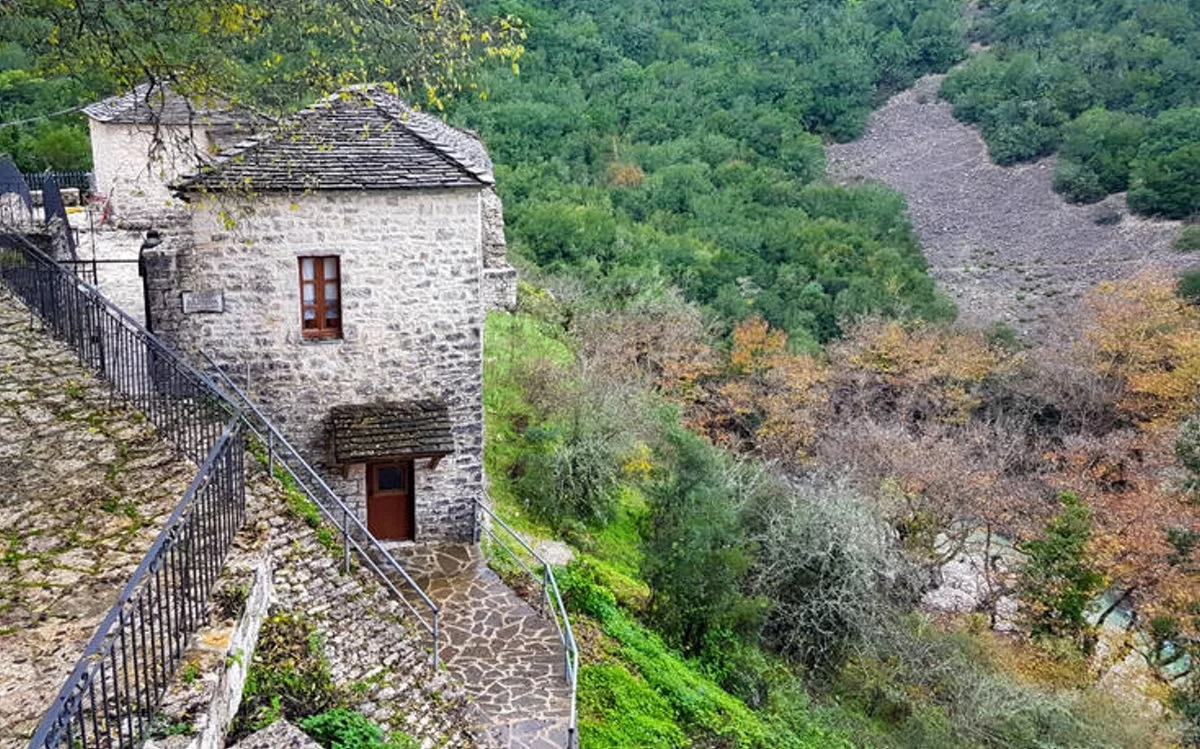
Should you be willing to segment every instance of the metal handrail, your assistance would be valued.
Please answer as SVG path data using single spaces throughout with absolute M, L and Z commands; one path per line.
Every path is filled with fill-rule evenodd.
M 86 646 L 84 652 L 34 732 L 29 748 L 58 747 L 65 736 L 67 746 L 108 746 L 115 725 L 119 746 L 124 746 L 126 718 L 129 738 L 144 737 L 150 717 L 147 706 L 160 700 L 186 644 L 187 633 L 203 616 L 203 607 L 232 540 L 245 517 L 244 490 L 241 475 L 240 418 L 231 418 L 164 526 Z M 168 556 L 178 548 L 194 544 L 194 530 L 202 523 L 208 523 L 210 532 L 225 539 L 217 553 L 208 553 L 195 568 Z M 220 516 L 199 498 L 211 486 L 237 496 L 218 497 L 235 503 Z M 132 672 L 134 702 L 122 702 L 118 696 L 118 672 L 122 672 L 127 690 Z M 159 662 L 137 664 L 139 635 L 144 659 L 149 629 L 149 655 Z M 132 632 L 132 670 L 126 652 L 126 632 Z M 159 611 L 159 618 L 147 619 L 146 610 Z M 83 703 L 91 699 L 90 722 Z M 121 666 L 114 652 L 120 640 Z M 96 741 L 93 745 L 86 742 L 89 729 Z M 97 683 L 103 696 L 97 707 Z M 110 680 L 114 685 L 112 694 L 107 693 Z M 232 470 L 220 461 L 233 462 Z M 110 718 L 116 704 L 116 721 Z M 217 475 L 224 466 L 228 475 Z M 141 705 L 143 690 L 148 699 Z M 171 583 L 178 587 L 173 597 Z
M 19 233 L 1 226 L 2 250 L 16 255 L 17 262 L 0 261 L 0 278 L 42 323 L 46 332 L 68 344 L 83 365 L 95 369 L 109 387 L 110 396 L 120 395 L 147 416 L 161 435 L 199 466 L 198 473 L 98 628 L 35 731 L 30 747 L 59 746 L 64 737 L 69 746 L 111 747 L 115 729 L 119 746 L 145 735 L 150 716 L 174 674 L 189 634 L 205 616 L 204 606 L 245 512 L 240 423 L 235 406 L 203 374 L 191 367 L 137 322 Z
M 421 625 L 431 636 L 433 643 L 433 668 L 437 668 L 440 662 L 440 609 L 421 587 L 346 505 L 247 395 L 207 353 L 201 352 L 219 379 L 240 405 L 240 413 L 245 424 L 268 449 L 268 472 L 273 475 L 277 454 L 281 453 L 279 462 L 295 482 L 334 527 L 342 531 L 345 570 L 349 572 L 349 552 L 352 547 L 395 597 L 405 605 Z M 385 567 L 399 575 L 430 611 L 429 622 L 394 584 L 392 578 L 378 566 L 370 553 L 358 541 L 364 538 L 369 548 L 381 557 Z M 308 484 L 316 486 L 332 507 L 328 506 Z M 341 514 L 340 527 L 335 511 Z M 299 472 L 293 468 L 292 462 L 300 468 Z
M 568 728 L 568 747 L 575 747 L 577 732 L 577 706 L 579 651 L 557 582 L 550 564 L 527 543 L 519 534 L 482 501 L 475 499 L 477 507 L 512 537 L 542 568 L 541 574 L 534 572 L 516 552 L 501 540 L 499 536 L 482 518 L 478 518 L 477 529 L 486 532 L 492 540 L 506 552 L 541 586 L 544 601 L 550 611 L 564 649 L 564 674 L 570 688 L 570 712 Z
M 91 349 L 99 350 L 101 376 L 107 380 L 113 392 L 119 391 L 163 430 L 164 426 L 158 423 L 153 388 L 144 388 L 130 372 L 113 372 L 106 365 L 104 338 L 88 341 L 75 340 L 89 325 L 94 327 L 86 332 L 93 335 L 104 334 L 108 338 L 107 346 L 118 355 L 133 355 L 135 351 L 118 339 L 122 332 L 143 345 L 150 359 L 141 361 L 142 365 L 171 370 L 216 400 L 207 404 L 217 406 L 222 413 L 222 422 L 236 412 L 236 406 L 206 375 L 189 364 L 140 323 L 110 301 L 95 287 L 65 268 L 18 232 L 7 230 L 0 233 L 7 240 L 16 240 L 21 245 L 16 250 L 32 261 L 36 269 L 47 274 L 51 282 L 50 304 L 41 298 L 30 298 L 22 284 L 9 278 L 15 271 L 0 264 L 0 278 L 24 301 L 31 311 L 52 327 L 53 332 L 73 347 L 82 365 L 95 365 L 86 358 Z M 171 435 L 177 446 L 199 465 L 207 455 L 208 445 L 194 445 L 191 438 L 204 435 Z M 68 308 L 76 320 L 66 326 L 52 314 L 61 308 Z M 56 296 L 53 280 L 61 282 L 72 293 L 65 300 Z M 96 318 L 89 317 L 74 296 L 80 297 L 96 309 Z M 41 296 L 47 290 L 40 287 L 34 290 Z

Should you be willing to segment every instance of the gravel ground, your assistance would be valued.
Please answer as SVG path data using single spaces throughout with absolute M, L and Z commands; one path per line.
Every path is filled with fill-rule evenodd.
M 959 305 L 961 319 L 970 323 L 1007 322 L 1032 338 L 1044 338 L 1085 291 L 1100 281 L 1120 279 L 1151 267 L 1177 272 L 1195 263 L 1187 256 L 1175 252 L 1169 247 L 1180 226 L 1177 222 L 1145 220 L 1128 214 L 1123 195 L 1114 195 L 1098 205 L 1077 206 L 1066 203 L 1052 190 L 1054 159 L 1004 168 L 991 163 L 978 131 L 953 119 L 950 105 L 937 97 L 943 76 L 928 76 L 872 114 L 864 138 L 827 148 L 831 178 L 846 184 L 866 179 L 881 181 L 906 194 L 916 230 L 926 250 L 932 274 Z M 1119 224 L 1097 225 L 1096 216 L 1115 210 L 1123 216 Z

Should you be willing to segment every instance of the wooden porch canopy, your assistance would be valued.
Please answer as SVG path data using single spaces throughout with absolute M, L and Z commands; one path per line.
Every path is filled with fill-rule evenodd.
M 431 458 L 433 466 L 443 456 L 454 452 L 454 445 L 449 412 L 445 403 L 433 400 L 412 400 L 407 401 L 337 406 L 330 410 L 330 435 L 332 451 L 335 463 L 344 467 L 350 464 L 389 459 Z

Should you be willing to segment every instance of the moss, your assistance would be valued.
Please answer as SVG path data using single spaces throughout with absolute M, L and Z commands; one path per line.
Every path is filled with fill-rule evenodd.
M 632 675 L 623 667 L 614 664 L 584 665 L 580 672 L 579 728 L 581 745 L 595 749 L 612 749 L 628 747 L 642 747 L 650 749 L 686 746 L 689 742 L 680 728 L 676 725 L 671 705 L 641 679 Z

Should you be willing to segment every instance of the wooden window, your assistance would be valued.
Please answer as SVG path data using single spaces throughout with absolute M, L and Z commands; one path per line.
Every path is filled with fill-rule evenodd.
M 302 321 L 302 333 L 305 338 L 336 338 L 341 336 L 340 281 L 339 259 L 335 256 L 299 257 Z

